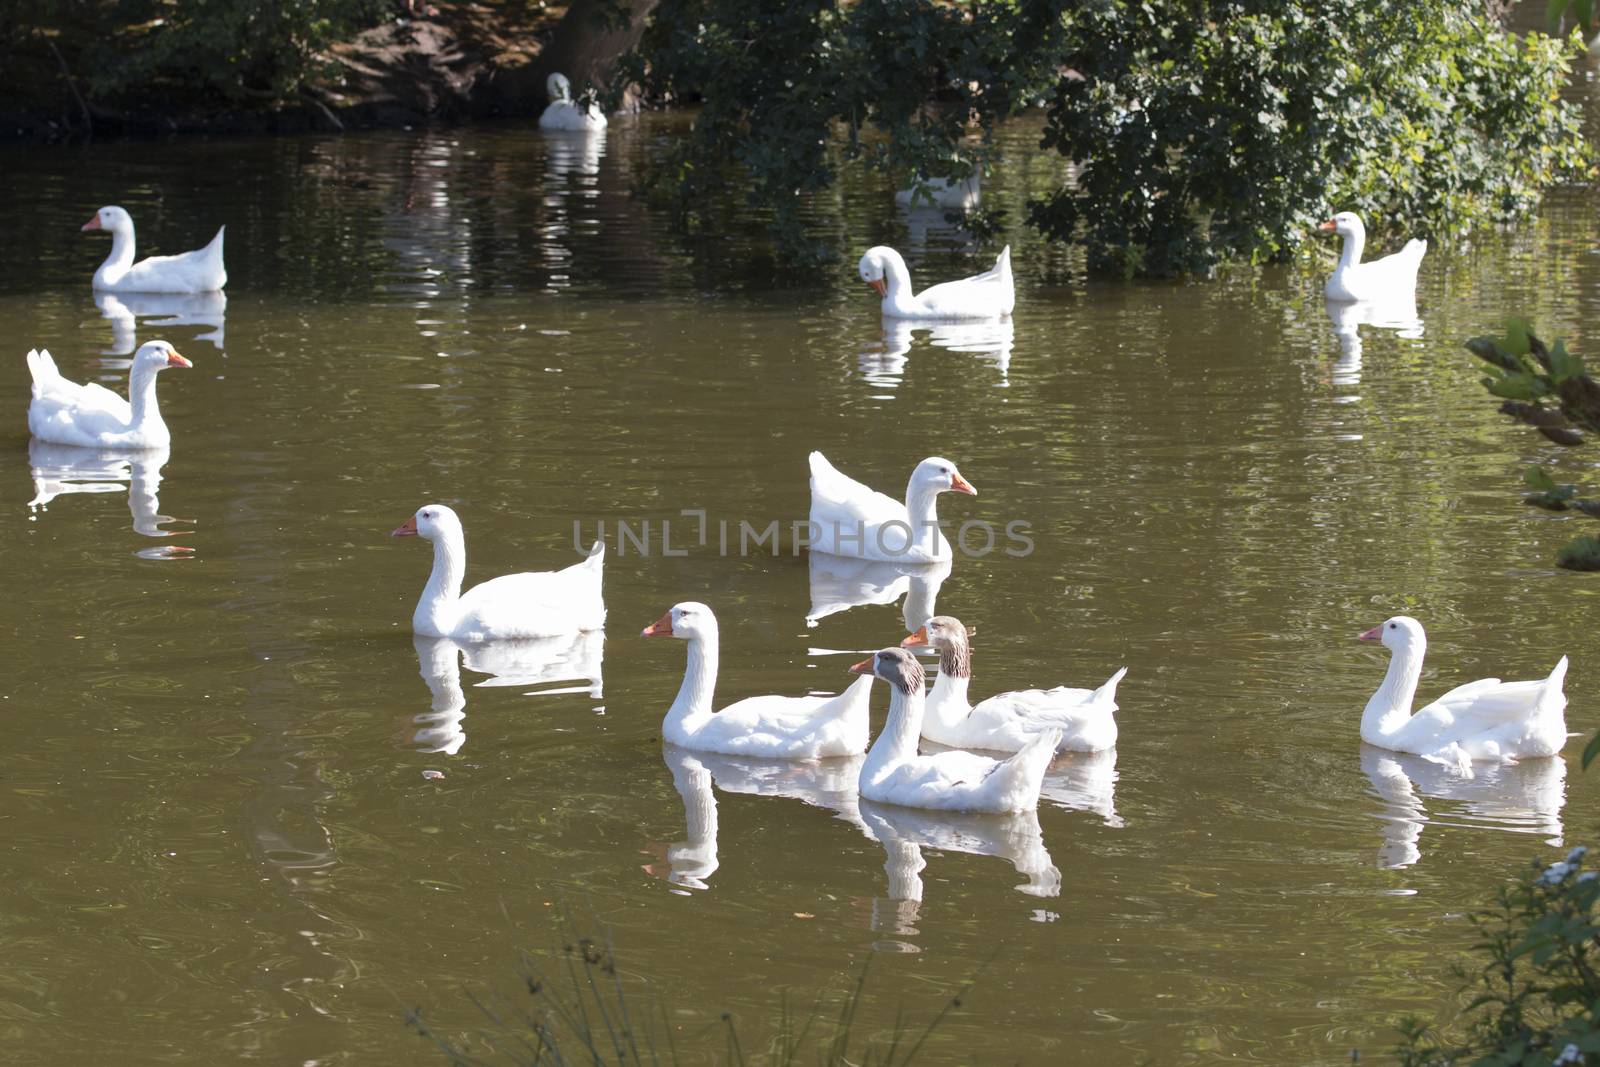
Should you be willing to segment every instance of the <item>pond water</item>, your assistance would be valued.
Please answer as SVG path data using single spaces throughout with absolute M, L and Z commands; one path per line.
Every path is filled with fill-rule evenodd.
M 1001 331 L 890 329 L 848 260 L 814 275 L 776 270 L 750 239 L 758 220 L 685 239 L 631 192 L 642 162 L 681 133 L 680 119 L 620 120 L 601 143 L 546 138 L 526 126 L 325 138 L 128 144 L 9 152 L 0 171 L 0 221 L 16 264 L 0 277 L 7 581 L 0 814 L 8 865 L 0 890 L 0 1036 L 21 1062 L 443 1063 L 402 1020 L 417 1005 L 436 1031 L 487 1055 L 471 994 L 518 996 L 518 949 L 546 958 L 584 932 L 609 935 L 628 981 L 652 989 L 690 1063 L 726 1049 L 720 1016 L 732 1012 L 747 1053 L 772 1040 L 780 1007 L 847 990 L 870 961 L 856 1041 L 886 1038 L 898 1013 L 919 1027 L 974 981 L 923 1047 L 923 1062 L 1338 1063 L 1391 1046 L 1397 1017 L 1447 1009 L 1473 932 L 1463 918 L 1521 866 L 1592 835 L 1600 783 L 1568 754 L 1463 779 L 1360 744 L 1357 723 L 1386 658 L 1354 635 L 1403 610 L 1430 628 L 1423 696 L 1480 676 L 1540 677 L 1568 653 L 1571 730 L 1600 727 L 1596 578 L 1554 570 L 1554 553 L 1582 524 L 1519 504 L 1519 471 L 1536 460 L 1581 477 L 1593 457 L 1559 450 L 1497 416 L 1461 343 L 1518 311 L 1583 354 L 1600 342 L 1600 234 L 1589 193 L 1562 192 L 1529 224 L 1427 257 L 1417 324 L 1397 329 L 1331 321 L 1317 271 L 1238 271 L 1209 283 L 1120 285 L 1087 280 L 1075 254 L 1045 247 L 1021 225 L 1023 195 L 1059 177 L 1025 125 L 1005 135 L 1012 161 L 984 189 L 1008 214 L 1019 289 L 1014 326 Z M 684 670 L 684 646 L 637 636 L 676 600 L 705 600 L 723 620 L 721 701 L 759 692 L 837 692 L 857 654 L 901 639 L 904 595 L 976 626 L 974 691 L 1099 682 L 1125 664 L 1115 753 L 1057 760 L 1036 818 L 939 818 L 856 803 L 849 766 L 767 765 L 662 749 L 658 727 Z M 980 495 L 942 499 L 945 518 L 1027 523 L 1033 552 L 959 557 L 946 577 L 866 572 L 738 543 L 738 526 L 804 517 L 810 450 L 894 495 L 922 456 L 951 456 Z M 430 500 L 456 507 L 468 533 L 469 579 L 567 564 L 599 528 L 607 542 L 605 637 L 520 658 L 413 640 L 408 619 L 430 565 L 426 546 L 387 534 Z M 134 340 L 169 339 L 195 366 L 160 379 L 171 454 L 66 456 L 28 445 L 26 349 L 48 346 L 68 376 L 120 385 Z M 150 252 L 195 247 L 227 223 L 226 301 L 94 300 L 88 282 L 107 245 L 77 228 L 103 203 L 128 207 Z M 852 247 L 895 243 L 927 281 L 982 269 L 997 251 L 895 210 L 889 185 L 854 181 L 819 210 Z M 617 523 L 656 533 L 648 554 L 618 536 Z

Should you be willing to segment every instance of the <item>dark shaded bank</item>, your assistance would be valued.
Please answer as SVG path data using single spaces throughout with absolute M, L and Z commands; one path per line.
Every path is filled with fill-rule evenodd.
M 74 58 L 45 33 L 21 33 L 0 74 L 0 140 L 28 142 L 93 137 L 302 133 L 459 123 L 476 118 L 537 116 L 546 104 L 544 80 L 552 70 L 561 69 L 579 85 L 586 79 L 602 83 L 616 57 L 638 39 L 637 27 L 618 30 L 598 22 L 590 0 L 570 6 L 434 1 L 423 16 L 392 16 L 327 49 L 319 72 L 290 99 L 230 100 L 192 92 L 181 85 L 159 85 L 104 101 L 89 94 L 86 72 L 74 68 Z M 655 4 L 650 0 L 635 9 L 645 12 Z

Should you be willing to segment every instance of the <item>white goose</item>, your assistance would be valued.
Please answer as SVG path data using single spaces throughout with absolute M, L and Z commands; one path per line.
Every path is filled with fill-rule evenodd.
M 991 319 L 1011 314 L 1016 302 L 1008 245 L 1002 251 L 989 271 L 963 279 L 939 284 L 914 295 L 906 263 L 897 251 L 887 246 L 876 246 L 865 252 L 858 265 L 860 277 L 881 294 L 883 315 L 893 318 L 920 319 Z
M 832 555 L 902 563 L 931 563 L 952 559 L 951 547 L 938 526 L 936 499 L 941 492 L 953 491 L 975 496 L 977 492 L 949 460 L 934 456 L 924 460 L 912 471 L 903 504 L 837 471 L 819 450 L 809 455 L 811 500 L 809 516 L 811 549 Z
M 418 634 L 472 643 L 497 640 L 547 637 L 602 628 L 605 617 L 602 589 L 604 543 L 596 542 L 585 560 L 559 571 L 518 573 L 495 578 L 461 592 L 466 560 L 463 526 L 453 509 L 440 504 L 425 505 L 391 534 L 395 537 L 420 536 L 433 542 L 434 556 L 432 572 L 413 614 L 413 630 Z
M 993 812 L 1022 811 L 1036 809 L 1045 773 L 1061 736 L 1058 730 L 1043 730 L 1020 751 L 1003 762 L 957 749 L 928 755 L 918 755 L 925 701 L 923 669 L 912 654 L 901 648 L 887 648 L 848 669 L 853 673 L 879 677 L 890 684 L 891 701 L 884 728 L 872 745 L 861 770 L 860 793 L 867 800 L 910 807 L 960 811 Z
M 1000 693 L 972 706 L 966 692 L 971 675 L 969 630 L 952 616 L 935 616 L 901 643 L 904 648 L 933 646 L 940 655 L 940 670 L 928 700 L 921 736 L 947 746 L 1017 752 L 1035 739 L 1040 730 L 1055 729 L 1061 732 L 1058 751 L 1096 752 L 1114 747 L 1117 737 L 1115 692 L 1127 669 L 1121 668 L 1096 690 L 1062 687 L 1047 690 L 1033 689 Z
M 1413 239 L 1398 253 L 1365 263 L 1361 262 L 1366 238 L 1364 224 L 1353 212 L 1341 212 L 1320 224 L 1321 231 L 1340 234 L 1344 240 L 1338 266 L 1324 285 L 1327 299 L 1339 301 L 1395 301 L 1409 295 L 1414 299 L 1418 269 L 1428 246 L 1425 240 Z
M 28 411 L 29 430 L 36 438 L 47 442 L 93 448 L 162 449 L 170 444 L 170 433 L 159 412 L 155 389 L 157 373 L 170 367 L 191 368 L 192 364 L 165 341 L 149 341 L 138 349 L 129 367 L 129 400 L 95 383 L 79 384 L 63 378 L 48 350 L 30 350 L 26 357 L 32 378 L 32 397 Z
M 869 733 L 870 679 L 863 679 L 835 697 L 756 696 L 740 700 L 717 712 L 712 706 L 717 673 L 719 645 L 718 624 L 710 608 L 698 602 L 683 602 L 674 606 L 640 635 L 647 637 L 669 636 L 688 641 L 687 667 L 681 689 L 663 719 L 662 734 L 668 742 L 687 748 L 731 755 L 789 759 L 810 759 L 856 755 L 865 752 Z
M 1417 755 L 1451 766 L 1470 777 L 1472 760 L 1507 762 L 1522 758 L 1546 757 L 1560 752 L 1568 737 L 1564 716 L 1566 700 L 1562 687 L 1569 660 L 1563 656 L 1545 681 L 1504 682 L 1491 677 L 1457 687 L 1413 714 L 1411 710 L 1426 648 L 1426 638 L 1421 624 L 1409 616 L 1396 616 L 1360 635 L 1362 641 L 1379 641 L 1391 651 L 1391 661 L 1382 684 L 1367 703 L 1361 722 L 1361 738 L 1371 745 Z
M 105 206 L 80 228 L 84 232 L 105 230 L 112 234 L 113 241 L 110 253 L 93 276 L 93 288 L 100 291 L 162 293 L 200 293 L 223 289 L 228 277 L 223 262 L 224 227 L 220 227 L 210 243 L 201 249 L 175 255 L 150 257 L 135 263 L 135 234 L 132 219 L 122 207 Z
M 595 104 L 580 105 L 572 99 L 570 80 L 562 73 L 551 73 L 547 79 L 547 92 L 550 102 L 539 118 L 539 126 L 543 129 L 577 131 L 600 130 L 607 127 L 607 118 Z

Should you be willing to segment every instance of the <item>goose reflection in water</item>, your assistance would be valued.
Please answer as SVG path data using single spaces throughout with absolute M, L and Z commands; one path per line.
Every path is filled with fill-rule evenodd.
M 35 495 L 28 505 L 33 512 L 45 511 L 54 500 L 64 495 L 84 493 L 122 493 L 125 483 L 133 530 L 147 537 L 164 538 L 179 532 L 161 529 L 164 524 L 182 521 L 159 513 L 159 489 L 162 479 L 162 469 L 170 457 L 170 447 L 147 449 L 98 449 L 48 443 L 35 439 L 30 440 L 29 460 Z M 178 557 L 193 550 L 172 546 L 151 552 L 152 557 Z
M 102 353 L 113 356 L 130 356 L 137 349 L 140 319 L 146 328 L 177 326 L 204 326 L 209 332 L 195 334 L 195 340 L 210 341 L 219 351 L 224 348 L 226 297 L 223 291 L 188 294 L 132 293 L 113 294 L 96 290 L 94 296 L 95 303 L 102 316 L 110 322 L 113 345 Z
M 540 247 L 545 266 L 549 272 L 547 286 L 552 292 L 572 285 L 570 270 L 573 254 L 570 244 L 576 227 L 582 226 L 590 231 L 599 229 L 600 219 L 592 214 L 575 214 L 573 210 L 579 202 L 596 200 L 600 195 L 600 164 L 605 152 L 606 134 L 604 130 L 562 130 L 542 129 L 541 133 L 546 149 L 543 202 L 547 212 L 540 230 Z
M 668 744 L 663 747 L 663 756 L 685 808 L 686 839 L 665 846 L 666 869 L 647 864 L 646 870 L 683 889 L 706 889 L 720 864 L 718 849 L 718 808 L 714 787 L 730 793 L 791 798 L 829 811 L 884 847 L 887 896 L 873 901 L 871 929 L 903 936 L 914 933 L 923 893 L 924 848 L 1004 858 L 1027 880 L 1016 889 L 1033 897 L 1059 896 L 1061 876 L 1047 852 L 1035 811 L 1002 816 L 923 811 L 861 801 L 856 788 L 864 756 L 814 761 L 761 760 L 699 752 Z
M 1325 307 L 1340 347 L 1340 357 L 1332 368 L 1331 381 L 1335 386 L 1356 386 L 1361 379 L 1362 343 L 1359 326 L 1366 325 L 1395 331 L 1401 338 L 1420 339 L 1424 334 L 1424 324 L 1418 315 L 1414 294 L 1407 292 L 1391 300 L 1344 302 L 1325 300 Z
M 1379 817 L 1384 823 L 1377 864 L 1384 868 L 1405 868 L 1421 859 L 1420 840 L 1427 823 L 1446 821 L 1446 817 L 1429 815 L 1424 798 L 1450 802 L 1455 815 L 1453 825 L 1485 826 L 1510 832 L 1542 835 L 1551 846 L 1562 845 L 1563 826 L 1560 814 L 1565 802 L 1566 762 L 1560 755 L 1508 764 L 1474 764 L 1475 777 L 1465 778 L 1452 769 L 1420 757 L 1362 744 L 1360 764 L 1385 808 Z
M 536 689 L 524 695 L 537 696 L 583 693 L 596 700 L 602 697 L 603 632 L 594 631 L 551 638 L 460 644 L 450 639 L 413 635 L 420 673 L 432 696 L 430 711 L 413 716 L 410 740 L 419 752 L 457 755 L 467 737 L 461 724 L 465 716 L 466 701 L 460 674 L 462 659 L 469 670 L 490 676 L 476 683 L 475 687 L 506 687 L 549 686 L 560 681 L 582 683 Z
M 565 181 L 577 177 L 597 177 L 606 146 L 606 132 L 602 130 L 569 130 L 541 129 L 540 133 L 546 146 L 546 178 Z M 598 195 L 598 190 L 593 188 L 595 183 L 584 183 L 579 195 L 590 196 Z
M 922 564 L 910 564 L 849 558 L 820 552 L 810 552 L 808 564 L 811 605 L 807 615 L 807 625 L 815 627 L 822 618 L 859 606 L 893 604 L 903 596 L 902 615 L 907 632 L 917 630 L 934 615 L 939 588 L 952 569 L 952 560 Z
M 933 346 L 957 352 L 977 355 L 996 370 L 999 376 L 998 386 L 1009 387 L 1008 372 L 1015 331 L 1014 323 L 1009 319 L 979 321 L 935 322 L 884 318 L 882 322 L 882 339 L 869 342 L 857 357 L 861 376 L 872 385 L 884 388 L 895 388 L 903 378 L 908 354 L 914 345 L 916 332 L 927 332 L 926 341 Z
M 1122 828 L 1126 823 L 1115 811 L 1116 753 L 1115 748 L 1091 753 L 1069 753 L 1058 755 L 1046 773 L 1040 797 L 1065 809 L 1085 812 L 1099 816 L 1106 827 Z
M 792 798 L 836 813 L 837 817 L 865 831 L 857 810 L 856 785 L 864 755 L 820 760 L 769 760 L 721 755 L 668 744 L 663 746 L 663 756 L 685 808 L 686 840 L 666 846 L 667 869 L 664 873 L 649 867 L 650 873 L 663 873 L 669 883 L 686 888 L 704 889 L 719 865 L 717 806 L 713 785 L 729 793 Z
M 979 244 L 962 224 L 964 213 L 980 207 L 982 198 L 981 179 L 974 174 L 970 179 L 950 185 L 946 179 L 933 179 L 926 191 L 933 196 L 919 196 L 910 188 L 898 190 L 895 195 L 896 207 L 906 229 L 905 250 L 921 255 L 934 245 L 942 249 L 975 250 Z
M 859 802 L 860 817 L 870 836 L 883 845 L 886 855 L 887 897 L 873 901 L 872 930 L 902 936 L 915 935 L 924 888 L 920 872 L 927 866 L 921 849 L 999 857 L 1008 861 L 1027 880 L 1015 887 L 1020 893 L 1043 898 L 1059 896 L 1062 877 L 1046 849 L 1035 810 L 1003 815 L 925 811 L 863 800 Z M 916 946 L 894 941 L 887 946 L 914 953 Z

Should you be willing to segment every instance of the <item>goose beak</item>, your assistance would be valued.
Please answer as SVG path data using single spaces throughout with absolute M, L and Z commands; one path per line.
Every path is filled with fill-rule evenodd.
M 406 520 L 404 524 L 392 531 L 391 536 L 398 537 L 417 536 L 418 534 L 415 515 Z
M 884 277 L 867 282 L 871 287 L 876 290 L 880 297 L 886 297 L 887 291 L 887 285 Z
M 1328 219 L 1319 224 L 1319 229 L 1324 232 L 1335 232 L 1337 228 L 1337 223 L 1333 219 Z
M 958 473 L 953 473 L 951 477 L 951 490 L 962 493 L 975 496 L 977 495 L 975 488 L 962 476 Z
M 178 367 L 192 369 L 192 362 L 180 354 L 175 350 L 171 350 L 168 355 L 168 365 Z
M 849 673 L 860 675 L 870 675 L 874 674 L 873 667 L 873 659 L 869 658 L 855 664 L 848 668 Z
M 645 637 L 662 636 L 673 636 L 673 627 L 670 609 L 661 618 L 641 631 L 641 636 Z
M 1372 628 L 1358 636 L 1358 640 L 1363 641 L 1381 641 L 1382 625 Z
M 900 642 L 900 647 L 905 648 L 925 647 L 929 644 L 926 631 L 926 625 L 918 628 L 915 632 L 909 635 Z
M 87 232 L 101 230 L 102 226 L 99 218 L 98 213 L 87 222 L 81 226 L 80 232 Z

